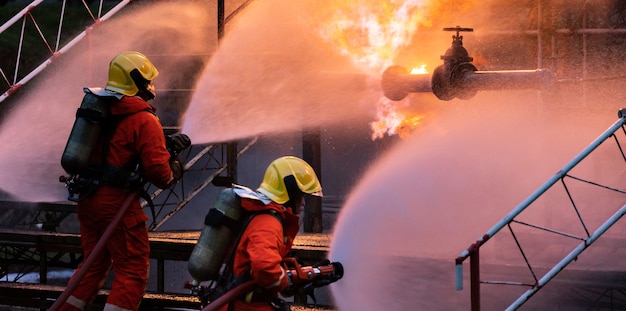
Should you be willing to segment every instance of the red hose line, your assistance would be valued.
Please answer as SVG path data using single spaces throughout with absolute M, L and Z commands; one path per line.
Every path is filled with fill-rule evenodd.
M 256 284 L 256 282 L 252 280 L 244 283 L 234 288 L 223 295 L 214 301 L 213 301 L 206 306 L 200 311 L 215 311 L 230 302 L 236 299 L 246 293 L 252 290 Z
M 133 201 L 138 198 L 138 192 L 133 192 L 127 196 L 120 209 L 103 234 L 91 253 L 86 259 L 82 266 L 71 279 L 69 283 L 64 291 L 55 302 L 48 311 L 57 311 L 65 302 L 76 288 L 93 262 L 101 253 L 113 232 L 116 227 L 117 227 L 126 211 Z

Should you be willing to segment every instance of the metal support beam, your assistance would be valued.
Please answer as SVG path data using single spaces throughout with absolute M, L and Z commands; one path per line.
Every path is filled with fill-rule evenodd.
M 218 41 L 221 40 L 224 34 L 225 22 L 225 0 L 218 0 L 217 9 L 218 37 Z
M 475 252 L 470 255 L 470 274 L 471 302 L 471 311 L 480 311 L 481 307 L 480 292 L 480 269 L 479 248 L 476 248 Z
M 233 183 L 237 183 L 237 173 L 238 159 L 237 142 L 232 142 L 227 144 L 227 176 L 229 180 Z
M 322 181 L 321 166 L 321 146 L 320 144 L 321 136 L 319 127 L 313 129 L 305 130 L 302 135 L 303 160 L 304 160 L 312 166 L 321 182 Z M 320 233 L 323 231 L 322 220 L 322 198 L 314 196 L 309 196 L 307 200 L 304 210 L 303 228 L 304 232 L 316 233 Z
M 463 289 L 463 281 L 462 264 L 465 259 L 470 258 L 471 311 L 480 311 L 480 289 L 479 248 L 507 226 L 512 231 L 510 224 L 514 222 L 534 228 L 582 240 L 583 241 L 560 261 L 538 281 L 535 277 L 536 283 L 505 310 L 516 310 L 574 260 L 590 245 L 600 237 L 626 213 L 626 205 L 622 206 L 615 214 L 597 228 L 595 232 L 585 238 L 579 238 L 575 236 L 565 234 L 549 229 L 515 220 L 515 219 L 560 180 L 565 187 L 564 178 L 570 178 L 585 181 L 570 175 L 568 173 L 609 138 L 614 138 L 622 158 L 626 161 L 626 157 L 616 135 L 618 131 L 626 135 L 626 110 L 622 109 L 618 113 L 619 120 L 612 125 L 547 181 L 537 189 L 494 226 L 459 255 L 456 259 L 456 286 L 457 290 Z M 626 194 L 626 190 L 616 189 L 593 182 L 589 182 L 590 185 L 598 186 L 608 190 Z M 527 259 L 527 265 L 531 272 L 534 271 Z M 580 215 L 573 201 L 570 201 L 579 216 Z M 519 250 L 524 254 L 522 247 L 518 242 Z M 497 282 L 501 284 L 514 284 L 511 282 Z M 579 217 L 582 225 L 586 228 L 583 219 Z M 517 285 L 526 285 L 519 282 Z

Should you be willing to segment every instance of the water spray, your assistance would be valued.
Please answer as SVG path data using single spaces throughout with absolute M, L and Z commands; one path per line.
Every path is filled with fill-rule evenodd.
M 463 46 L 463 37 L 460 32 L 473 32 L 473 28 L 463 28 L 458 26 L 456 27 L 443 28 L 444 31 L 453 31 L 457 33 L 452 36 L 452 45 L 441 58 L 444 63 L 436 68 L 431 76 L 420 74 L 410 74 L 408 70 L 403 67 L 395 65 L 388 68 L 383 72 L 381 84 L 385 96 L 391 100 L 398 101 L 406 97 L 409 93 L 418 92 L 432 92 L 438 99 L 447 101 L 457 98 L 466 100 L 472 98 L 480 90 L 521 89 L 538 89 L 545 90 L 552 89 L 557 80 L 555 74 L 548 69 L 520 70 L 480 71 L 472 64 L 473 59 Z

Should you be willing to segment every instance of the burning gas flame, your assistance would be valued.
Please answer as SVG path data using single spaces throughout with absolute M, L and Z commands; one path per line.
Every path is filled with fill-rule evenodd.
M 384 96 L 379 99 L 377 106 L 377 117 L 376 121 L 371 122 L 370 126 L 373 132 L 372 135 L 372 140 L 382 138 L 386 135 L 397 135 L 402 138 L 408 136 L 415 128 L 421 124 L 425 116 L 424 114 L 412 112 L 404 105 L 390 100 Z M 411 70 L 410 74 L 429 74 L 426 68 L 426 64 L 422 64 L 420 67 L 416 67 Z
M 386 98 L 382 97 L 379 100 L 377 107 L 377 120 L 370 123 L 373 132 L 372 135 L 372 140 L 383 138 L 385 134 L 390 135 L 397 135 L 401 138 L 408 136 L 413 130 L 423 122 L 425 115 L 417 113 L 412 113 L 407 110 L 398 109 L 399 107 L 392 101 Z
M 420 67 L 416 67 L 411 70 L 410 74 L 428 74 L 428 72 L 426 68 L 426 64 L 422 64 Z
M 430 17 L 457 10 L 463 10 L 476 0 L 345 0 L 341 2 L 337 0 L 333 2 L 332 10 L 328 10 L 327 17 L 330 21 L 321 26 L 320 33 L 323 38 L 339 49 L 340 53 L 351 58 L 355 64 L 363 70 L 379 77 L 382 72 L 392 64 L 400 49 L 411 43 L 411 39 L 420 26 L 431 26 Z M 377 104 L 377 120 L 370 124 L 373 131 L 373 139 L 382 138 L 385 134 L 392 135 L 405 135 L 421 123 L 424 116 L 409 112 L 401 106 L 401 102 L 392 102 L 382 97 Z M 427 74 L 426 66 L 423 65 L 410 73 L 415 74 Z
M 321 30 L 322 37 L 339 48 L 341 54 L 348 56 L 365 71 L 378 75 L 386 68 L 391 65 L 400 48 L 407 45 L 420 24 L 424 24 L 425 0 L 395 1 L 364 0 L 348 1 L 332 12 L 332 22 Z M 409 115 L 399 110 L 393 102 L 382 97 L 377 104 L 377 120 L 370 124 L 373 132 L 372 139 L 382 138 L 386 134 L 403 136 L 420 123 L 422 116 Z M 417 69 L 418 73 L 425 72 L 425 65 Z
M 321 28 L 320 34 L 323 38 L 337 47 L 343 55 L 350 56 L 353 61 L 365 70 L 380 73 L 387 67 L 391 65 L 400 48 L 406 46 L 419 26 L 425 19 L 422 13 L 424 12 L 425 0 L 393 0 L 389 1 L 371 0 L 355 0 L 342 3 L 333 8 L 330 18 L 331 22 Z

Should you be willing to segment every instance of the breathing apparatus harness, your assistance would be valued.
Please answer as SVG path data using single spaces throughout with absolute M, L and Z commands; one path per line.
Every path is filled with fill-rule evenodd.
M 206 306 L 210 301 L 214 301 L 229 291 L 247 281 L 251 280 L 250 268 L 246 269 L 241 276 L 235 276 L 233 269 L 235 254 L 240 241 L 245 231 L 252 219 L 258 215 L 265 214 L 271 215 L 279 221 L 283 226 L 283 220 L 277 211 L 269 209 L 260 211 L 247 211 L 243 217 L 244 221 L 241 223 L 233 221 L 229 218 L 217 213 L 214 214 L 210 213 L 205 217 L 205 224 L 211 226 L 227 225 L 234 231 L 239 232 L 231 247 L 230 251 L 226 258 L 223 270 L 218 279 L 211 282 L 206 291 L 202 290 L 198 293 L 202 306 Z M 261 301 L 266 301 L 276 309 L 283 301 L 279 299 L 277 300 L 261 293 L 256 293 L 255 299 L 263 299 Z M 230 303 L 227 310 L 231 311 L 235 304 Z
M 101 156 L 99 163 L 90 164 L 82 174 L 75 175 L 71 177 L 67 185 L 68 191 L 70 195 L 68 199 L 72 201 L 79 202 L 90 195 L 100 186 L 112 186 L 132 190 L 143 186 L 144 181 L 139 172 L 140 165 L 137 160 L 131 161 L 123 167 L 118 167 L 107 163 L 105 158 L 109 148 L 109 143 L 116 126 L 124 116 L 120 116 L 111 120 L 107 120 L 106 132 L 103 141 Z
M 69 193 L 68 200 L 76 202 L 80 202 L 93 193 L 99 186 L 110 186 L 125 189 L 132 191 L 141 188 L 140 195 L 149 205 L 154 216 L 154 204 L 150 196 L 144 188 L 145 182 L 144 178 L 139 174 L 141 169 L 139 159 L 134 159 L 130 161 L 122 167 L 118 167 L 111 164 L 106 161 L 106 156 L 109 150 L 109 145 L 112 137 L 118 125 L 124 118 L 133 114 L 143 112 L 154 113 L 151 109 L 147 108 L 137 112 L 121 115 L 102 114 L 101 112 L 87 108 L 79 107 L 76 113 L 76 119 L 82 118 L 94 123 L 102 125 L 102 137 L 96 142 L 101 146 L 100 155 L 100 159 L 98 163 L 90 163 L 81 171 L 76 174 L 71 174 L 69 177 L 61 176 L 60 181 L 65 183 Z M 109 95 L 101 90 L 97 89 L 92 90 L 85 88 L 86 97 L 96 97 L 89 100 L 101 101 L 101 107 L 106 106 L 107 111 L 111 103 L 120 99 L 114 95 Z

